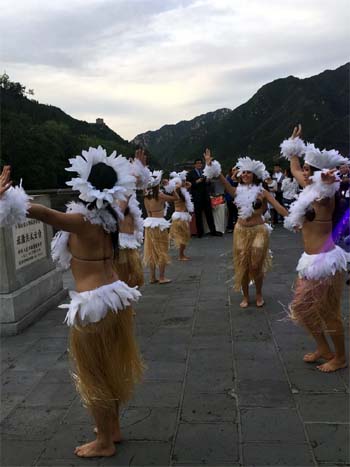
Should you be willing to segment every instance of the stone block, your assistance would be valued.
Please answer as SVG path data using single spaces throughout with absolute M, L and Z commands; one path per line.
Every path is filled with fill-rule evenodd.
M 178 382 L 146 382 L 137 387 L 134 397 L 130 402 L 130 406 L 141 407 L 178 407 L 179 405 L 181 395 L 182 383 Z
M 295 443 L 300 443 L 302 444 L 307 442 L 302 424 L 295 409 L 265 408 L 247 408 L 241 410 L 242 436 L 244 443 L 251 442 L 268 442 L 275 441 Z
M 295 395 L 295 399 L 302 417 L 305 422 L 343 423 L 350 423 L 350 404 L 349 395 L 346 393 L 328 395 L 330 394 L 312 394 L 308 393 L 306 394 Z
M 350 436 L 350 424 L 316 424 L 306 424 L 306 428 L 309 435 L 310 441 L 317 461 L 321 463 L 329 463 L 332 465 L 350 465 L 350 446 L 349 442 Z
M 228 463 L 231 465 L 238 461 L 239 456 L 238 449 L 238 438 L 237 427 L 234 423 L 192 424 L 181 423 L 179 429 L 175 445 L 172 461 L 177 464 L 205 464 L 218 466 L 222 463 Z
M 192 423 L 201 422 L 219 422 L 226 421 L 235 423 L 237 415 L 236 405 L 236 401 L 227 394 L 206 394 L 200 393 L 196 394 L 186 393 L 184 399 L 181 414 L 181 421 Z
M 286 381 L 280 380 L 252 379 L 254 380 L 244 379 L 238 381 L 238 394 L 241 407 L 294 407 L 294 402 L 290 388 Z
M 64 416 L 65 411 L 62 408 L 56 409 L 45 407 L 16 407 L 11 413 L 1 424 L 2 440 L 14 439 L 26 441 L 45 440 L 49 440 L 57 430 Z
M 125 440 L 162 441 L 167 442 L 172 440 L 176 431 L 177 413 L 177 409 L 173 408 L 152 408 L 148 407 L 140 408 L 129 407 L 124 413 L 121 419 L 121 429 Z
M 297 467 L 295 466 L 302 467 L 314 466 L 314 464 L 310 450 L 309 444 L 281 443 L 265 443 L 247 443 L 243 445 L 243 453 L 244 465 L 251 467 L 276 466 L 280 467 L 284 466 Z

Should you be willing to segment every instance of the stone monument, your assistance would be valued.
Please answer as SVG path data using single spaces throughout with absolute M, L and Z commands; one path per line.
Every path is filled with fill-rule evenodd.
M 62 274 L 55 267 L 51 259 L 50 246 L 53 233 L 51 227 L 39 221 L 32 219 L 28 219 L 23 223 L 10 227 L 0 228 L 0 327 L 0 335 L 13 335 L 20 332 L 31 323 L 52 308 L 58 305 L 66 297 L 66 291 L 63 287 Z M 50 207 L 50 201 L 48 195 L 40 195 L 34 197 L 36 202 Z

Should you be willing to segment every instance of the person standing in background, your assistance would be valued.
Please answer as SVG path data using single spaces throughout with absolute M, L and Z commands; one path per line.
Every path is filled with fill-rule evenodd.
M 275 193 L 275 197 L 279 204 L 283 205 L 282 180 L 283 182 L 284 176 L 281 167 L 277 162 L 274 166 L 272 178 L 273 179 L 277 182 L 277 189 Z M 282 216 L 281 216 L 277 214 L 276 218 L 274 223 L 277 224 L 279 220 L 280 221 L 282 222 Z
M 232 233 L 236 222 L 237 221 L 238 211 L 233 198 L 227 190 L 225 190 L 225 198 L 227 206 L 228 211 L 227 228 L 227 233 Z M 232 167 L 229 172 L 226 176 L 226 180 L 229 182 L 232 187 L 238 187 L 238 182 L 236 176 L 239 169 Z
M 199 238 L 203 237 L 204 232 L 202 214 L 204 211 L 211 236 L 222 236 L 222 232 L 217 232 L 215 226 L 210 202 L 209 189 L 209 183 L 203 173 L 203 163 L 201 158 L 199 158 L 194 161 L 194 168 L 188 173 L 187 179 L 191 184 L 191 191 L 194 207 L 197 231 L 197 237 Z
M 284 171 L 284 177 L 285 177 L 282 181 L 282 185 L 281 185 L 283 205 L 288 209 L 293 201 L 295 201 L 299 188 L 298 182 L 296 181 L 291 172 L 290 168 L 286 168 Z

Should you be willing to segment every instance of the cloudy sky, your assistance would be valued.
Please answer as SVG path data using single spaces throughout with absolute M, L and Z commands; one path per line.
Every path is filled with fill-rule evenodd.
M 92 122 L 97 117 L 102 117 L 109 126 L 123 137 L 130 140 L 139 133 L 196 116 L 223 107 L 234 108 L 248 100 L 263 84 L 278 78 L 292 75 L 303 78 L 340 66 L 349 60 L 349 36 L 350 12 L 348 0 L 57 0 L 0 0 L 1 39 L 0 44 L 1 73 L 6 70 L 11 79 L 34 89 L 36 100 L 59 107 L 72 116 Z

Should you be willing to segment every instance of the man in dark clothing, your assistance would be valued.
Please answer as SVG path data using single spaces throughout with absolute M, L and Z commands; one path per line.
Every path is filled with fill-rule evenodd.
M 215 227 L 209 195 L 209 183 L 203 173 L 203 166 L 202 159 L 195 159 L 194 168 L 187 174 L 187 179 L 191 184 L 191 192 L 194 205 L 195 216 L 196 220 L 197 234 L 199 238 L 203 236 L 204 232 L 203 225 L 202 212 L 204 211 L 211 236 L 222 236 L 222 232 L 217 232 Z

